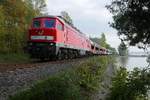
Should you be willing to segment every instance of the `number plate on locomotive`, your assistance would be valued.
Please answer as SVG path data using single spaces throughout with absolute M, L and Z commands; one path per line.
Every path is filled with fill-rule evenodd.
M 53 40 L 55 38 L 52 36 L 31 36 L 31 40 Z

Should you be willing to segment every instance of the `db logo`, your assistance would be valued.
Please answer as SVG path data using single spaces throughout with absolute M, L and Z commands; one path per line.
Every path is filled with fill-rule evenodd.
M 45 32 L 42 30 L 43 31 L 39 31 L 38 34 L 41 35 Z

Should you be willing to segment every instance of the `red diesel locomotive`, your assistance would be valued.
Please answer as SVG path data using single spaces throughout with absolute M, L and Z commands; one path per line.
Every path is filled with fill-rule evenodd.
M 91 42 L 92 41 L 76 28 L 73 26 L 68 24 L 62 17 L 58 16 L 45 16 L 43 17 L 37 17 L 33 19 L 32 24 L 29 30 L 29 31 L 28 52 L 32 58 L 46 59 L 50 59 L 55 58 L 62 59 L 73 58 L 81 56 L 96 54 L 100 54 L 101 53 L 101 49 L 103 50 L 105 49 L 99 48 L 101 47 L 96 44 L 95 46 L 95 43 Z

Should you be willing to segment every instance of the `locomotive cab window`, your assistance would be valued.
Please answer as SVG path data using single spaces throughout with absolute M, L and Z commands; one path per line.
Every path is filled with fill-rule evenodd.
M 55 20 L 51 19 L 52 20 L 45 20 L 45 27 L 48 28 L 53 28 L 55 25 Z
M 62 23 L 60 22 L 58 22 L 56 27 L 58 28 L 56 29 L 63 31 L 64 29 L 64 27 Z
M 41 26 L 41 22 L 38 20 L 34 20 L 33 25 L 34 28 L 40 28 Z

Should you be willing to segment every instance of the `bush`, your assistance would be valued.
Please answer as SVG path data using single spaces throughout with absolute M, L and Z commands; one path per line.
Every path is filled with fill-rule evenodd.
M 89 61 L 85 62 L 80 65 L 79 66 L 76 70 L 75 72 L 78 78 L 79 78 L 78 80 L 78 84 L 87 91 L 91 91 L 89 92 L 96 91 L 98 88 L 99 90 L 100 83 L 100 79 L 102 75 L 101 75 L 104 70 L 105 67 L 106 69 L 106 66 L 102 66 L 102 64 L 101 64 L 99 59 L 97 58 L 91 58 Z
M 25 91 L 21 92 L 17 94 L 12 97 L 10 97 L 10 100 L 82 100 L 80 95 L 80 91 L 78 86 L 74 84 L 74 83 L 70 77 L 69 74 L 61 74 L 63 75 L 59 75 L 53 76 L 51 77 L 46 80 L 42 81 L 39 82 L 29 89 Z
M 91 93 L 95 92 L 99 89 L 101 77 L 102 77 L 103 73 L 107 67 L 108 64 L 107 57 L 94 57 L 82 63 L 75 67 L 75 70 L 72 70 L 64 73 L 58 74 L 47 79 L 39 82 L 34 85 L 29 89 L 22 92 L 19 92 L 15 95 L 11 97 L 10 96 L 10 100 L 89 100 L 91 95 Z
M 148 91 L 150 88 L 150 70 L 148 69 L 140 69 L 136 68 L 132 71 L 130 71 L 128 72 L 125 68 L 121 68 L 117 73 L 116 77 L 113 79 L 113 83 L 112 85 L 110 97 L 109 96 L 108 100 L 148 100 L 148 94 L 147 96 Z

